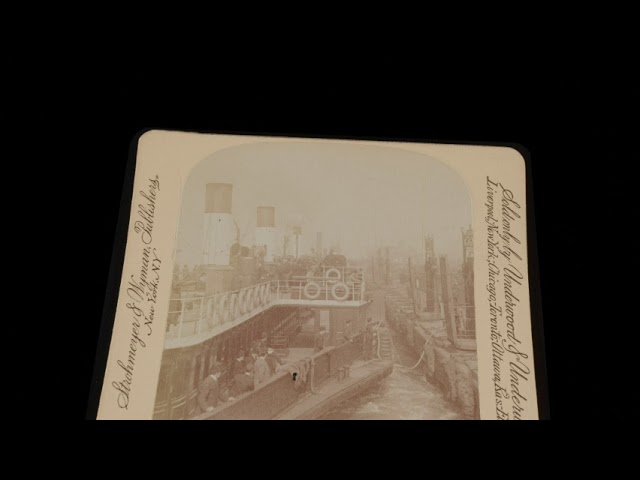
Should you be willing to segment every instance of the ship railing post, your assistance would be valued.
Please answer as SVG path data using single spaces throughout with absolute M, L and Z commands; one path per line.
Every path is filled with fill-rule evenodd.
M 234 312 L 230 309 L 231 303 L 232 292 L 225 293 L 226 299 L 224 302 L 225 308 L 224 317 L 227 323 L 233 323 L 234 320 L 233 316 Z M 246 302 L 247 306 L 247 312 L 250 312 L 250 307 L 249 302 Z M 245 291 L 245 301 L 247 296 Z
M 224 315 L 223 308 L 222 310 L 221 306 L 223 303 L 222 299 L 224 294 L 218 292 L 217 297 L 217 302 L 218 320 L 219 324 L 223 324 L 224 322 Z
M 328 283 L 326 279 L 326 276 L 323 276 L 323 283 L 322 283 L 324 291 L 325 291 L 325 299 L 327 302 L 328 298 Z
M 181 309 L 180 320 L 177 337 L 180 338 L 182 337 L 182 332 L 184 320 L 185 310 L 185 306 L 186 302 L 183 296 L 181 303 Z
M 210 310 L 211 318 L 211 324 L 214 328 L 216 327 L 218 318 L 217 317 L 217 307 L 216 296 L 214 293 L 211 297 L 211 306 Z
M 214 297 L 214 306 L 213 304 L 214 311 L 215 317 L 214 315 L 215 320 L 214 324 L 217 325 L 222 323 L 219 308 L 220 294 L 216 293 Z
M 197 326 L 197 333 L 199 334 L 201 333 L 203 318 L 203 308 L 205 299 L 204 295 L 200 300 L 200 309 Z
M 220 300 L 219 302 L 223 307 L 220 312 L 221 322 L 222 324 L 227 323 L 228 319 L 226 318 L 227 304 L 227 293 L 221 293 L 220 296 Z
M 313 357 L 310 360 L 309 377 L 309 381 L 310 391 L 313 393 L 317 393 L 314 388 L 315 367 L 315 361 Z
M 218 296 L 217 294 L 212 297 L 213 299 L 213 309 L 212 307 L 213 323 L 215 325 L 217 325 L 223 322 L 220 322 L 220 313 L 218 310 L 218 305 L 219 301 Z

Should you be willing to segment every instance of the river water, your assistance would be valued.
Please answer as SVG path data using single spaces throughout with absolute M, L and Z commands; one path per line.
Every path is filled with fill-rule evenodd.
M 437 387 L 428 383 L 423 375 L 414 370 L 409 370 L 396 362 L 393 372 L 375 386 L 359 395 L 343 403 L 322 418 L 329 420 L 452 420 L 462 418 L 452 407 Z M 396 359 L 409 367 L 414 365 L 418 358 L 413 359 L 410 353 L 394 338 L 396 347 Z M 384 294 L 376 291 L 372 307 L 373 318 L 380 320 L 384 315 Z
M 449 420 L 460 419 L 459 414 L 452 409 L 447 401 L 436 387 L 426 383 L 424 377 L 415 373 L 401 369 L 396 365 L 393 372 L 376 386 L 360 395 L 349 400 L 327 414 L 321 419 L 334 420 Z

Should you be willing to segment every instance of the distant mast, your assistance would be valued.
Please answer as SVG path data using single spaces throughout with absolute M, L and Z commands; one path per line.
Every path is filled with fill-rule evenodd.
M 297 259 L 300 255 L 301 251 L 301 247 L 302 227 L 299 225 L 294 225 L 292 229 L 293 235 L 295 239 L 295 247 L 294 254 Z
M 323 257 L 323 247 L 322 236 L 322 232 L 317 232 L 316 237 L 316 255 L 318 259 L 322 259 Z
M 257 226 L 255 234 L 255 242 L 257 247 L 264 248 L 264 261 L 271 264 L 274 260 L 274 255 L 277 251 L 278 247 L 277 242 L 277 231 L 275 227 L 275 207 L 269 206 L 259 206 L 257 209 Z

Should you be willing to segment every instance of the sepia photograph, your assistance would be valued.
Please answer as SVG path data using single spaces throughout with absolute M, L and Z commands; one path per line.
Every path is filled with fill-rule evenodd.
M 474 233 L 486 227 L 474 224 L 474 209 L 470 189 L 458 172 L 431 155 L 397 147 L 356 142 L 291 140 L 248 143 L 211 151 L 190 168 L 178 196 L 173 257 L 162 258 L 162 280 L 170 291 L 167 310 L 151 324 L 164 335 L 152 419 L 164 420 L 480 420 L 474 279 Z M 149 196 L 163 193 L 164 177 L 151 184 Z M 148 259 L 153 269 L 154 253 Z
M 240 135 L 150 130 L 139 134 L 131 158 L 132 185 L 123 195 L 120 238 L 116 241 L 111 284 L 106 296 L 101 344 L 107 356 L 96 363 L 97 419 L 206 420 L 535 420 L 546 407 L 541 323 L 537 283 L 526 156 L 510 146 L 494 146 Z

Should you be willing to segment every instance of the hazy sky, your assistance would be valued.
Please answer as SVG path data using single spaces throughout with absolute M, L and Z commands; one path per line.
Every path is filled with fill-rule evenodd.
M 322 231 L 324 248 L 339 242 L 346 257 L 360 257 L 377 246 L 403 246 L 418 249 L 422 233 L 433 235 L 437 254 L 447 254 L 456 264 L 461 258 L 461 228 L 471 225 L 470 198 L 465 186 L 457 174 L 444 165 L 427 156 L 394 148 L 319 142 L 315 145 L 307 143 L 269 143 L 237 147 L 219 152 L 203 160 L 192 172 L 185 185 L 178 237 L 177 263 L 202 263 L 204 195 L 205 184 L 218 182 L 233 184 L 232 213 L 241 231 L 243 245 L 253 245 L 257 206 L 274 206 L 276 210 L 276 227 L 282 228 L 294 223 L 302 224 L 302 253 L 307 253 L 315 246 L 316 232 Z

